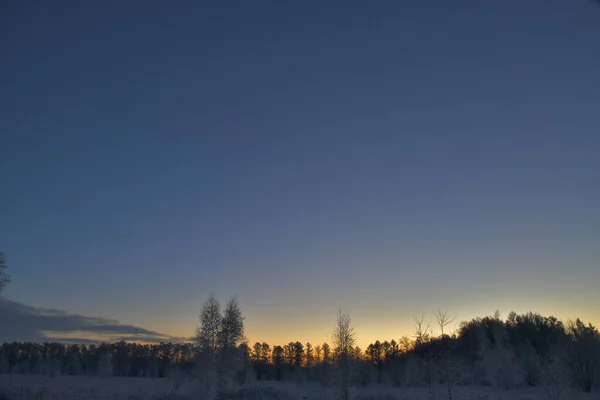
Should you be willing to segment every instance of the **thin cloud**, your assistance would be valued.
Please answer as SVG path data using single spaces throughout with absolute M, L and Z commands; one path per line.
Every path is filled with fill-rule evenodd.
M 117 341 L 122 340 L 151 343 L 166 342 L 181 342 L 187 339 L 169 335 L 131 325 L 121 324 L 118 320 L 72 314 L 62 310 L 37 307 L 32 306 L 0 297 L 0 341 L 34 341 L 39 342 L 50 341 L 89 344 L 105 341 Z

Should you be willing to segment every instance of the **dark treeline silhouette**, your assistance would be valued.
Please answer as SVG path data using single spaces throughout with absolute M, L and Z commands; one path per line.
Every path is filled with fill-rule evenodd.
M 430 326 L 424 324 L 424 316 L 415 319 L 414 335 L 369 344 L 364 351 L 356 345 L 356 336 L 349 315 L 340 311 L 333 332 L 331 345 L 294 342 L 273 346 L 259 341 L 250 346 L 244 336 L 244 318 L 236 298 L 230 299 L 223 308 L 212 294 L 204 304 L 200 316 L 200 323 L 193 342 L 149 344 L 120 342 L 89 345 L 53 343 L 14 342 L 0 344 L 0 373 L 21 374 L 121 376 L 126 377 L 158 377 L 175 379 L 178 385 L 185 379 L 199 378 L 214 383 L 216 399 L 226 398 L 229 383 L 243 384 L 251 380 L 303 381 L 320 382 L 336 389 L 339 399 L 349 398 L 349 387 L 355 385 L 383 384 L 399 387 L 428 386 L 430 399 L 436 397 L 435 391 L 444 390 L 452 400 L 454 387 L 461 385 L 480 385 L 497 387 L 504 390 L 528 386 L 544 386 L 549 398 L 557 399 L 568 387 L 576 387 L 585 392 L 591 392 L 600 378 L 600 334 L 594 326 L 578 319 L 564 323 L 555 317 L 547 317 L 531 312 L 519 315 L 512 311 L 504 321 L 499 314 L 460 323 L 456 331 L 449 334 L 447 327 L 454 319 L 440 310 L 433 313 L 440 333 L 434 336 Z M 0 290 L 10 282 L 6 273 L 6 258 L 0 252 Z
M 3 343 L 0 347 L 0 373 L 25 373 L 54 375 L 84 375 L 144 377 L 167 377 L 174 367 L 188 369 L 195 351 L 193 344 L 177 344 L 171 343 L 149 344 L 128 343 L 122 341 L 114 343 L 105 343 L 97 345 L 82 345 L 76 344 L 19 342 Z
M 511 312 L 505 321 L 497 315 L 462 322 L 455 333 L 433 336 L 419 319 L 414 337 L 374 342 L 363 351 L 354 345 L 351 355 L 355 362 L 354 384 L 363 385 L 378 383 L 396 386 L 443 385 L 448 387 L 467 384 L 495 386 L 505 389 L 523 386 L 548 386 L 559 376 L 587 392 L 591 391 L 600 371 L 600 335 L 595 327 L 578 319 L 566 324 L 553 317 L 546 317 L 532 312 L 520 315 Z M 0 346 L 0 372 L 58 375 L 84 375 L 150 377 L 190 376 L 208 366 L 218 350 L 218 344 L 197 343 L 175 344 L 171 343 L 143 344 L 121 342 L 95 345 L 17 342 L 5 343 Z M 290 342 L 283 346 L 257 342 L 250 346 L 244 341 L 235 344 L 236 374 L 235 379 L 242 383 L 248 379 L 326 382 L 336 358 L 335 349 L 327 343 L 316 345 L 310 343 Z

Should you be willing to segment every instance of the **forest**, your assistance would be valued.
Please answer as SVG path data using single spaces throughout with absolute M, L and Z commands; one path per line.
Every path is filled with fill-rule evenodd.
M 150 344 L 121 342 L 90 344 L 8 342 L 0 344 L 0 374 L 37 374 L 51 377 L 69 375 L 110 377 L 165 378 L 179 383 L 212 375 L 219 386 L 238 386 L 258 381 L 312 382 L 340 388 L 347 393 L 338 397 L 346 399 L 349 388 L 382 385 L 399 388 L 408 387 L 427 387 L 433 399 L 440 390 L 452 398 L 452 391 L 461 386 L 486 386 L 507 390 L 523 387 L 542 387 L 553 392 L 556 400 L 566 389 L 589 393 L 595 389 L 600 379 L 600 334 L 595 326 L 577 319 L 564 322 L 554 317 L 531 312 L 520 314 L 512 312 L 503 320 L 498 311 L 493 315 L 461 322 L 453 332 L 447 330 L 454 319 L 441 309 L 433 312 L 434 327 L 424 323 L 424 316 L 414 316 L 414 330 L 413 335 L 373 342 L 363 349 L 357 347 L 357 336 L 348 313 L 339 311 L 330 342 L 316 344 L 291 341 L 287 344 L 249 343 L 244 334 L 244 318 L 236 296 L 231 298 L 223 307 L 212 294 L 203 305 L 195 338 L 186 343 L 168 343 Z M 0 270 L 2 288 L 10 282 L 3 266 Z
M 586 393 L 592 390 L 600 372 L 600 334 L 595 327 L 578 319 L 565 323 L 553 317 L 546 317 L 531 312 L 520 315 L 511 312 L 505 321 L 497 315 L 475 319 L 461 323 L 456 333 L 435 336 L 417 320 L 414 338 L 405 337 L 374 342 L 364 350 L 352 345 L 352 361 L 355 365 L 351 384 L 364 385 L 379 383 L 400 387 L 418 385 L 482 385 L 509 389 L 522 385 L 531 386 L 557 384 L 559 379 L 566 379 Z M 121 342 L 92 345 L 16 342 L 0 344 L 0 373 L 24 374 L 121 376 L 132 377 L 172 377 L 177 375 L 190 376 L 213 363 L 220 346 L 205 340 L 200 327 L 196 342 L 147 344 Z M 258 342 L 251 345 L 243 341 L 235 346 L 235 379 L 240 385 L 250 379 L 262 380 L 311 381 L 326 383 L 329 370 L 334 369 L 339 350 L 327 343 L 317 344 L 293 342 L 283 345 L 274 345 Z M 235 302 L 229 307 L 237 307 Z

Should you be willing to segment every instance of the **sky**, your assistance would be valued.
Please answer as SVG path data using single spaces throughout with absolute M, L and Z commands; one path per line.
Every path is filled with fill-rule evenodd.
M 98 337 L 159 340 L 192 336 L 202 304 L 212 292 L 222 301 L 236 295 L 242 307 L 248 340 L 273 343 L 329 341 L 338 307 L 350 313 L 361 345 L 411 334 L 414 314 L 433 324 L 432 309 L 443 308 L 459 320 L 500 313 L 534 311 L 563 318 L 578 317 L 600 325 L 600 212 L 600 5 L 585 0 L 453 1 L 260 1 L 215 2 L 114 1 L 14 2 L 0 6 L 0 185 L 0 249 L 7 254 L 12 281 L 0 298 L 1 339 L 32 340 L 67 337 L 90 341 Z

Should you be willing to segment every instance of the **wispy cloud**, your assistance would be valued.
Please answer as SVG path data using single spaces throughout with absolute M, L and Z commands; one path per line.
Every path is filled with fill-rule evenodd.
M 117 341 L 121 340 L 152 343 L 167 341 L 180 342 L 187 339 L 164 334 L 132 325 L 121 324 L 117 320 L 73 314 L 60 310 L 36 307 L 0 297 L 0 341 L 50 341 L 80 343 L 84 344 L 105 341 Z

